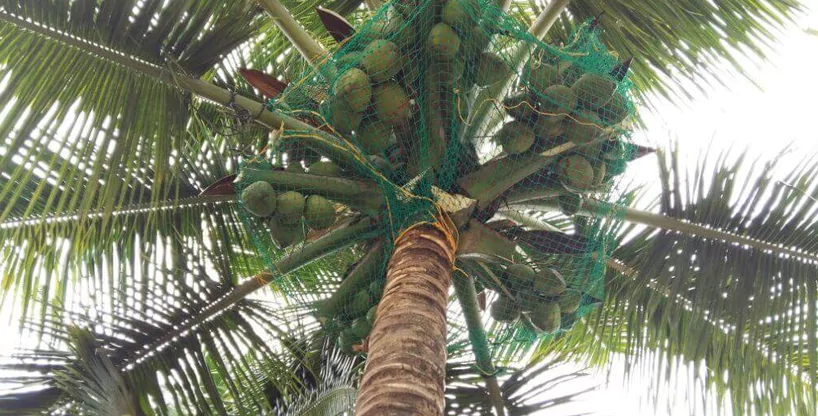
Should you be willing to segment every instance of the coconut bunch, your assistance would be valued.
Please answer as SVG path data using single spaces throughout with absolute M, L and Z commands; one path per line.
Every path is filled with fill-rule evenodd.
M 325 230 L 334 224 L 336 220 L 336 208 L 334 203 L 320 195 L 312 195 L 292 190 L 278 190 L 267 181 L 259 180 L 248 185 L 241 193 L 241 201 L 247 211 L 257 217 L 262 218 L 269 229 L 272 239 L 278 248 L 282 249 L 299 242 L 303 241 L 308 230 Z M 310 173 L 314 175 L 331 176 L 340 174 L 340 170 L 332 162 L 318 161 L 310 166 Z M 285 171 L 298 172 L 294 167 L 299 166 L 298 162 L 291 162 Z
M 572 146 L 569 151 L 560 152 L 559 160 L 543 173 L 557 179 L 569 192 L 581 194 L 606 189 L 612 178 L 622 172 L 626 155 L 626 144 L 620 139 L 624 129 L 621 125 L 631 113 L 628 99 L 619 86 L 620 80 L 617 76 L 621 69 L 612 74 L 586 72 L 576 63 L 541 52 L 530 59 L 525 66 L 519 82 L 521 89 L 507 96 L 503 101 L 504 107 L 511 120 L 505 123 L 495 136 L 495 140 L 506 153 L 513 156 L 544 152 L 566 146 Z
M 579 309 L 582 298 L 582 291 L 568 287 L 562 274 L 556 269 L 542 266 L 538 270 L 530 265 L 523 263 L 511 264 L 498 272 L 502 285 L 489 282 L 490 288 L 498 293 L 498 297 L 490 306 L 490 314 L 495 321 L 512 324 L 522 318 L 531 324 L 536 330 L 547 333 L 551 333 L 571 325 L 574 319 L 573 314 Z

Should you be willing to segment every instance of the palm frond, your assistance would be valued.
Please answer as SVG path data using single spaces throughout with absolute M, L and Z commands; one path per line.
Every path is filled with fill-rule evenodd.
M 695 90 L 706 93 L 712 87 L 711 82 L 723 83 L 732 72 L 719 70 L 727 66 L 744 75 L 742 57 L 748 56 L 754 59 L 763 59 L 770 54 L 774 40 L 786 25 L 792 22 L 793 17 L 804 10 L 804 5 L 799 0 L 731 0 L 715 2 L 704 0 L 680 2 L 654 2 L 649 4 L 636 0 L 621 0 L 601 2 L 586 0 L 573 0 L 547 37 L 551 42 L 564 42 L 577 23 L 600 15 L 599 26 L 603 32 L 601 39 L 610 49 L 619 53 L 622 59 L 633 57 L 632 78 L 640 94 L 653 92 L 677 102 L 689 99 Z
M 603 307 L 582 326 L 560 341 L 559 350 L 583 351 L 593 362 L 604 363 L 611 353 L 625 353 L 630 369 L 654 369 L 656 386 L 671 380 L 675 373 L 661 370 L 682 364 L 707 369 L 695 378 L 717 393 L 718 400 L 726 400 L 735 413 L 792 414 L 814 414 L 817 390 L 815 301 L 818 294 L 815 263 L 803 258 L 726 242 L 648 228 L 632 234 L 613 254 L 620 262 L 607 271 L 608 297 Z M 814 253 L 818 236 L 815 167 L 810 158 L 788 169 L 777 160 L 743 169 L 743 157 L 732 163 L 725 154 L 713 163 L 704 159 L 693 172 L 683 172 L 674 152 L 661 162 L 662 193 L 661 211 L 664 215 L 803 252 Z

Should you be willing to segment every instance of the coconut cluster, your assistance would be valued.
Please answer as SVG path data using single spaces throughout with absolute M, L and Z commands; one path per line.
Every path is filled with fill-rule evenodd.
M 337 344 L 344 352 L 353 353 L 353 346 L 361 344 L 369 335 L 375 322 L 377 305 L 382 295 L 384 284 L 383 279 L 376 279 L 367 286 L 356 292 L 351 301 L 345 307 L 344 311 L 327 322 L 325 326 L 330 329 L 329 333 L 333 336 L 337 336 Z
M 582 294 L 579 290 L 569 288 L 561 274 L 553 268 L 542 268 L 538 271 L 526 264 L 518 263 L 507 266 L 501 274 L 504 288 L 499 297 L 490 305 L 490 312 L 493 319 L 499 322 L 512 323 L 523 317 L 539 330 L 548 333 L 552 333 L 574 321 L 571 315 L 578 310 L 581 304 Z
M 247 210 L 252 214 L 263 219 L 267 225 L 274 242 L 280 250 L 303 240 L 308 229 L 321 230 L 328 228 L 336 222 L 336 205 L 321 195 L 311 195 L 292 190 L 277 190 L 269 183 L 265 181 L 255 181 L 248 186 L 241 192 L 241 200 Z M 337 176 L 342 172 L 334 163 L 325 161 L 318 161 L 309 166 L 309 173 L 313 175 L 330 176 Z M 299 173 L 304 171 L 299 162 L 291 162 L 284 171 Z
M 575 63 L 552 56 L 545 58 L 541 52 L 525 64 L 520 83 L 521 89 L 507 96 L 503 102 L 505 110 L 511 118 L 495 135 L 495 141 L 511 156 L 550 150 L 573 143 L 570 151 L 560 153 L 560 159 L 549 168 L 549 172 L 571 192 L 582 193 L 603 189 L 619 171 L 624 154 L 624 145 L 619 138 L 620 126 L 630 113 L 627 96 L 618 89 L 619 81 L 612 75 L 585 71 Z

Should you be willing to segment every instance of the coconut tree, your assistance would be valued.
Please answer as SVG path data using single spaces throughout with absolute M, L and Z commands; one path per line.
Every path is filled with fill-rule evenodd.
M 254 68 L 293 81 L 328 54 L 332 40 L 322 34 L 313 3 L 237 2 L 230 4 L 99 1 L 2 3 L 2 63 L 6 70 L 1 166 L 4 303 L 30 329 L 26 337 L 47 341 L 57 353 L 40 351 L 18 369 L 43 371 L 50 389 L 10 397 L 9 406 L 27 406 L 50 397 L 57 406 L 84 407 L 90 412 L 254 413 L 303 388 L 301 375 L 320 371 L 293 364 L 319 349 L 323 328 L 310 318 L 312 301 L 331 299 L 341 277 L 367 276 L 367 266 L 389 258 L 386 288 L 368 344 L 370 362 L 363 377 L 359 412 L 378 412 L 409 397 L 425 399 L 429 415 L 442 412 L 447 348 L 459 339 L 447 339 L 447 307 L 462 315 L 470 330 L 457 333 L 485 360 L 487 343 L 509 331 L 498 325 L 483 330 L 473 276 L 492 277 L 491 262 L 474 244 L 494 235 L 507 247 L 534 246 L 547 231 L 549 241 L 600 213 L 605 202 L 585 201 L 573 223 L 555 213 L 554 194 L 515 194 L 495 209 L 515 222 L 486 230 L 487 218 L 444 214 L 435 224 L 404 224 L 406 232 L 391 240 L 372 216 L 352 215 L 323 232 L 309 234 L 298 250 L 276 250 L 259 259 L 231 185 L 217 181 L 236 171 L 248 152 L 256 153 L 270 128 L 307 132 L 330 144 L 339 137 L 289 113 L 269 110 L 256 92 L 237 78 L 240 68 Z M 793 170 L 791 186 L 779 185 L 764 175 L 735 202 L 719 197 L 735 189 L 731 165 L 697 172 L 696 183 L 713 182 L 683 195 L 677 163 L 665 168 L 662 216 L 624 209 L 624 220 L 652 227 L 632 238 L 621 239 L 625 230 L 605 229 L 619 243 L 609 263 L 604 304 L 570 331 L 491 352 L 481 367 L 493 405 L 502 413 L 504 393 L 496 393 L 493 367 L 517 360 L 525 352 L 569 351 L 603 361 L 607 353 L 625 352 L 633 363 L 649 359 L 645 351 L 661 350 L 657 363 L 697 360 L 711 369 L 705 379 L 731 398 L 734 407 L 786 414 L 814 409 L 815 319 L 810 308 L 816 293 L 811 279 L 811 166 Z M 579 0 L 539 4 L 508 3 L 500 5 L 531 26 L 531 36 L 570 44 L 569 29 L 605 11 L 594 23 L 604 31 L 603 41 L 624 56 L 637 56 L 630 69 L 638 91 L 668 93 L 673 84 L 661 75 L 676 70 L 698 78 L 718 59 L 734 60 L 739 45 L 762 55 L 758 39 L 769 39 L 800 5 L 786 2 L 694 2 L 685 6 L 587 2 Z M 377 200 L 379 189 L 353 176 L 318 180 L 296 173 L 268 178 L 281 188 L 302 184 L 348 199 Z M 248 294 L 266 286 L 294 306 L 281 312 L 247 299 Z M 356 23 L 369 16 L 358 1 L 324 5 Z M 469 124 L 488 130 L 501 121 L 476 109 Z M 425 370 L 400 374 L 388 371 L 390 364 Z M 64 325 L 77 322 L 95 327 L 93 335 Z M 338 163 L 346 154 L 315 146 Z M 449 284 L 454 278 L 457 303 L 449 303 Z M 501 97 L 502 87 L 489 87 L 480 93 Z M 465 279 L 451 272 L 456 263 L 472 277 Z M 365 202 L 355 212 L 373 214 Z M 282 86 L 270 80 L 253 86 Z M 693 258 L 698 267 L 684 268 Z M 456 199 L 447 191 L 438 197 Z

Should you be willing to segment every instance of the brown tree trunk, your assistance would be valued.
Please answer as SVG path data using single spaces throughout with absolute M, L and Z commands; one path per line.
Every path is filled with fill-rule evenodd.
M 384 293 L 377 310 L 377 317 L 368 341 L 368 356 L 356 406 L 356 416 L 414 415 L 433 416 L 443 414 L 446 355 L 446 313 L 455 249 L 454 239 L 444 228 L 422 223 L 403 233 L 397 240 L 388 266 Z

